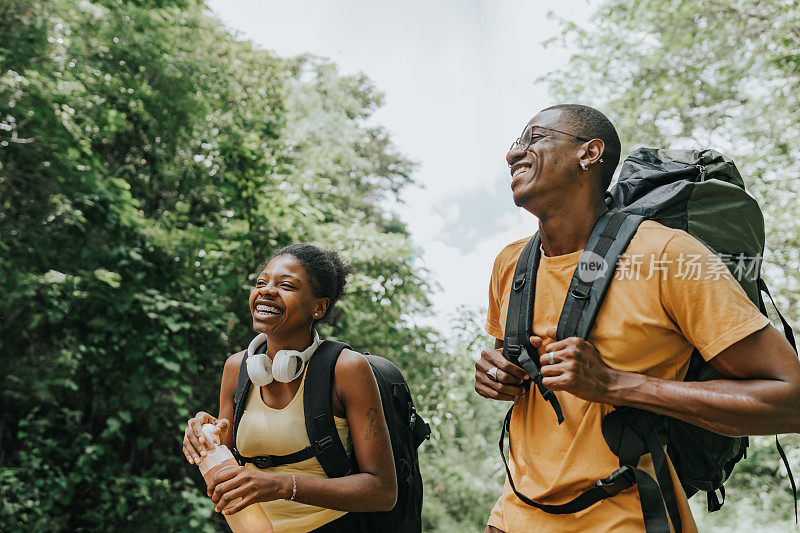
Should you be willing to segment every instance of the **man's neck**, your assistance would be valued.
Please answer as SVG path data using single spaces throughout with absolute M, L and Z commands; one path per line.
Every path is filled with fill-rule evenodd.
M 568 254 L 584 249 L 591 233 L 598 219 L 606 212 L 605 204 L 595 204 L 595 205 L 574 211 L 561 209 L 555 214 L 539 217 L 539 233 L 544 254 L 551 257 Z

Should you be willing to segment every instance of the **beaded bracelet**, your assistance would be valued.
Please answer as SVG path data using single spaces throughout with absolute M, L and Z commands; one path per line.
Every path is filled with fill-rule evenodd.
M 293 472 L 291 475 L 293 488 L 292 486 L 292 494 L 289 500 L 290 501 L 294 501 L 297 491 L 296 476 Z

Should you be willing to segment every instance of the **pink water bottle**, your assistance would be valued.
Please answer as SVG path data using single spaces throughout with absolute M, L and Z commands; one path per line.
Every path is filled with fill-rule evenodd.
M 220 444 L 219 437 L 214 431 L 215 426 L 211 424 L 204 424 L 201 428 L 206 442 L 212 446 L 199 464 L 200 471 L 207 484 L 218 471 L 238 466 L 233 454 L 225 445 Z M 231 515 L 223 514 L 233 533 L 274 533 L 273 526 L 258 503 L 254 503 Z M 228 507 L 238 502 L 242 498 L 238 498 L 230 503 Z

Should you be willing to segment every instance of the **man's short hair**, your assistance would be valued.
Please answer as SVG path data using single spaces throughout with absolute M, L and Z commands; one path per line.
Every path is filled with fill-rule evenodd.
M 608 189 L 613 177 L 614 172 L 619 162 L 621 149 L 620 139 L 614 126 L 604 114 L 594 108 L 577 104 L 560 104 L 549 107 L 542 111 L 553 110 L 562 110 L 561 121 L 567 127 L 566 131 L 574 135 L 590 139 L 598 138 L 604 142 L 605 148 L 602 157 L 603 161 L 601 168 L 601 183 L 604 191 Z

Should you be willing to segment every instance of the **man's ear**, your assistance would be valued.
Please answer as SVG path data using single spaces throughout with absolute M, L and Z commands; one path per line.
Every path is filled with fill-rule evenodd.
M 592 139 L 583 146 L 584 150 L 583 154 L 580 158 L 579 163 L 581 167 L 587 169 L 599 162 L 604 152 L 605 147 L 604 142 L 600 139 Z

